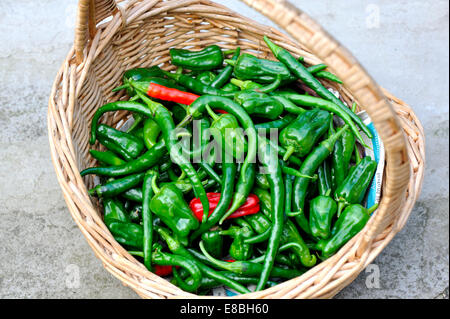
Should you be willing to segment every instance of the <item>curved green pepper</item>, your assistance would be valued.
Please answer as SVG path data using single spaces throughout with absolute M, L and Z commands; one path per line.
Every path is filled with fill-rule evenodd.
M 188 236 L 191 231 L 197 229 L 199 225 L 198 221 L 194 216 L 188 205 L 184 199 L 181 191 L 173 184 L 170 183 L 163 186 L 160 190 L 154 185 L 154 191 L 156 195 L 152 198 L 150 205 L 150 210 L 162 220 L 174 233 L 177 237 L 184 245 L 188 245 Z
M 111 150 L 111 151 L 116 152 L 120 155 L 126 160 L 131 160 L 137 158 L 141 154 L 145 147 L 143 141 L 137 137 L 131 134 L 120 131 L 106 125 L 102 124 L 97 127 L 97 135 L 100 142 Z
M 151 149 L 158 141 L 158 138 L 161 132 L 161 130 L 159 126 L 153 119 L 149 118 L 145 120 L 143 130 L 143 139 L 147 149 Z
M 329 112 L 317 109 L 313 109 L 298 116 L 298 118 L 286 127 L 280 134 L 279 141 L 287 150 L 287 152 L 284 157 L 285 161 L 289 159 L 290 155 L 295 154 L 300 157 L 303 157 L 310 153 L 319 140 L 328 130 L 332 117 Z
M 339 185 L 335 192 L 335 199 L 339 204 L 338 213 L 338 217 L 345 206 L 352 204 L 357 204 L 361 203 L 373 178 L 375 172 L 377 168 L 377 162 L 373 160 L 369 157 L 365 157 L 357 166 L 352 169 L 350 173 L 341 185 Z
M 110 223 L 119 221 L 120 222 L 130 222 L 130 218 L 128 213 L 125 209 L 121 202 L 111 198 L 105 198 L 103 202 L 104 210 L 104 218 L 105 224 L 109 227 Z
M 257 116 L 274 120 L 276 119 L 283 113 L 284 109 L 283 105 L 275 99 L 264 93 L 253 91 L 243 91 L 236 94 L 234 99 L 238 103 L 246 110 L 248 114 L 252 114 Z
M 296 79 L 285 65 L 279 62 L 264 59 L 260 59 L 253 55 L 246 53 L 241 55 L 237 61 L 226 60 L 227 64 L 234 65 L 234 72 L 237 78 L 241 80 L 252 80 L 261 83 L 273 83 L 279 74 L 283 83 L 287 83 L 295 81 Z
M 330 196 L 332 190 L 328 190 L 328 192 L 324 195 L 319 196 L 310 201 L 310 213 L 309 218 L 311 233 L 315 238 L 322 239 L 328 239 L 331 233 L 331 228 L 332 220 L 337 211 L 338 207 L 336 202 Z
M 229 236 L 234 239 L 229 249 L 229 253 L 232 258 L 236 260 L 244 261 L 250 259 L 252 255 L 253 251 L 253 246 L 245 243 L 245 239 L 249 238 L 253 235 L 253 231 L 249 224 L 242 219 L 238 219 L 237 221 L 241 227 L 236 226 L 232 226 L 227 230 L 219 232 L 223 236 Z
M 378 204 L 369 209 L 367 209 L 357 203 L 346 208 L 336 222 L 332 230 L 332 237 L 328 239 L 323 239 L 318 242 L 316 246 L 316 249 L 322 252 L 322 258 L 329 258 L 339 249 L 352 238 L 361 231 L 370 219 L 370 214 L 378 208 Z
M 216 75 L 214 72 L 210 71 L 206 71 L 201 73 L 195 78 L 204 84 L 205 85 L 210 86 L 213 82 L 216 76 Z
M 240 127 L 238 122 L 235 116 L 231 114 L 224 114 L 220 116 L 216 115 L 207 105 L 207 110 L 214 122 L 211 125 L 211 132 L 215 139 L 222 142 L 222 147 L 225 147 L 225 152 L 231 155 L 237 159 L 242 159 L 246 151 L 246 145 L 247 143 L 244 135 L 244 131 Z
M 333 187 L 335 189 L 344 182 L 345 178 L 348 176 L 350 165 L 351 159 L 354 152 L 355 142 L 355 138 L 352 132 L 346 131 L 342 136 L 340 140 L 338 140 L 336 144 L 332 155 Z
M 170 53 L 172 64 L 187 69 L 195 71 L 203 71 L 212 70 L 217 68 L 223 65 L 224 56 L 221 48 L 216 45 L 212 45 L 200 51 L 193 51 L 182 49 L 171 49 Z
M 223 237 L 221 234 L 221 230 L 211 230 L 213 231 L 206 232 L 202 234 L 201 238 L 205 245 L 208 251 L 216 258 L 220 258 L 222 257 L 223 249 Z

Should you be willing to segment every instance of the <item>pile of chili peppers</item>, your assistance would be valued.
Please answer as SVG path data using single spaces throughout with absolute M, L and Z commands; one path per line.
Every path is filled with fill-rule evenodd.
M 171 49 L 172 64 L 179 68 L 173 73 L 156 67 L 128 70 L 123 77 L 123 84 L 115 92 L 125 90 L 130 99 L 107 104 L 97 110 L 92 120 L 90 144 L 103 145 L 104 151 L 90 150 L 99 165 L 82 171 L 81 176 L 98 175 L 101 183 L 90 191 L 90 195 L 100 198 L 104 209 L 104 221 L 114 238 L 133 255 L 140 259 L 149 270 L 160 276 L 172 276 L 172 282 L 185 291 L 208 295 L 214 287 L 225 286 L 239 293 L 248 293 L 253 284 L 257 291 L 298 276 L 335 253 L 365 226 L 376 207 L 366 208 L 362 205 L 378 164 L 369 157 L 362 157 L 357 144 L 365 146 L 361 135 L 373 136 L 355 113 L 355 104 L 352 110 L 325 87 L 327 81 L 341 82 L 336 76 L 326 71 L 327 65 L 305 66 L 303 62 L 265 37 L 265 41 L 278 61 L 261 59 L 237 49 L 226 51 L 217 46 L 211 46 L 201 51 Z M 127 111 L 133 113 L 134 123 L 126 130 L 119 130 L 98 122 L 106 112 Z M 212 139 L 219 147 L 207 148 Z

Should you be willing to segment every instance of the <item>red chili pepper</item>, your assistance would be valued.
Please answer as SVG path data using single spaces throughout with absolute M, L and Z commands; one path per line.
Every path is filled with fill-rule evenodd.
M 147 92 L 148 96 L 161 100 L 173 102 L 182 104 L 186 105 L 190 105 L 201 96 L 190 93 L 181 91 L 177 89 L 169 88 L 155 83 L 151 83 L 149 87 Z
M 178 103 L 185 105 L 190 105 L 201 96 L 192 93 L 181 91 L 177 89 L 171 88 L 166 87 L 155 83 L 151 83 L 148 88 L 147 95 L 151 97 L 156 99 Z M 217 112 L 223 114 L 227 114 L 228 112 L 221 110 L 217 110 Z
M 255 194 L 250 194 L 245 203 L 235 212 L 226 219 L 237 218 L 258 213 L 260 210 L 259 199 Z M 201 221 L 203 217 L 203 206 L 198 198 L 194 198 L 190 203 L 190 207 L 194 214 L 197 219 Z M 207 196 L 209 200 L 210 207 L 209 216 L 210 216 L 217 206 L 220 200 L 221 193 L 208 193 Z
M 167 276 L 172 274 L 173 268 L 172 270 L 172 266 L 165 266 L 155 265 L 154 268 L 154 274 L 155 274 L 161 277 Z

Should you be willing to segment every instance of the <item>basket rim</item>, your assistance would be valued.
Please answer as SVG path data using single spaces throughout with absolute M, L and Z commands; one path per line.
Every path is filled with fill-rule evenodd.
M 55 123 L 59 120 L 55 112 L 58 103 L 54 101 L 61 83 L 66 79 L 80 80 L 77 87 L 72 81 L 71 93 L 76 92 L 76 88 L 80 87 L 87 75 L 81 71 L 80 77 L 73 72 L 68 71 L 73 62 L 75 48 L 72 48 L 58 73 L 53 86 L 49 101 L 48 120 L 49 138 L 52 160 L 70 212 L 85 236 L 89 244 L 99 259 L 101 259 L 106 269 L 125 283 L 130 285 L 140 295 L 147 297 L 151 294 L 145 289 L 140 290 L 133 282 L 114 270 L 114 262 L 104 256 L 104 252 L 92 243 L 96 240 L 86 230 L 94 221 L 85 221 L 76 213 L 78 204 L 89 210 L 95 210 L 90 202 L 76 203 L 72 198 L 75 192 L 86 192 L 86 187 L 77 190 L 67 185 L 65 175 L 62 171 L 61 164 L 57 161 L 63 156 L 67 156 L 61 148 L 56 145 L 55 132 L 59 127 L 64 127 L 64 123 Z M 408 146 L 413 154 L 421 160 L 417 167 L 413 167 L 410 180 L 409 199 L 405 201 L 408 205 L 401 221 L 405 222 L 420 191 L 423 179 L 423 167 L 425 158 L 423 129 L 419 121 L 411 109 L 403 102 L 385 92 L 388 97 L 399 106 L 402 111 L 407 113 L 407 119 L 411 126 L 418 128 L 419 133 L 408 140 Z M 368 264 L 375 258 L 403 226 L 399 220 L 387 228 L 378 236 L 383 240 L 374 241 L 376 245 L 372 251 L 372 246 L 366 248 L 359 257 L 359 265 L 356 270 L 340 277 L 340 282 L 350 281 Z M 147 272 L 152 275 L 151 279 L 157 281 L 159 277 L 140 267 L 138 261 L 123 249 L 122 251 L 113 245 L 119 253 L 128 254 L 125 259 L 128 266 L 139 274 Z M 338 254 L 321 264 L 329 268 L 328 277 L 334 277 L 338 270 L 339 261 L 349 261 Z M 360 248 L 359 244 L 365 239 L 362 233 L 353 238 L 342 250 L 346 247 L 348 257 L 354 256 Z M 290 287 L 290 283 L 294 279 L 258 293 L 236 296 L 238 297 L 251 298 L 255 296 L 266 296 L 273 292 L 278 292 L 286 286 Z M 321 278 L 325 286 L 317 286 L 315 293 L 325 295 L 335 288 L 326 286 L 327 275 Z M 92 56 L 93 51 L 101 52 L 101 46 L 96 47 L 100 42 L 99 31 L 98 38 L 91 43 L 90 50 L 86 50 Z M 310 276 L 319 271 L 317 265 L 301 277 L 307 276 L 317 281 L 318 279 Z M 67 141 L 70 153 L 75 154 L 71 140 Z M 196 295 L 186 293 L 182 291 L 178 296 L 192 297 Z M 89 62 L 79 66 L 79 71 L 89 67 Z M 100 31 L 108 28 L 109 23 L 103 26 Z M 77 181 L 84 185 L 83 181 L 75 176 Z M 371 217 L 371 224 L 375 219 Z M 417 143 L 423 145 L 413 146 Z M 74 156 L 71 160 L 75 163 Z M 103 223 L 101 220 L 96 222 Z

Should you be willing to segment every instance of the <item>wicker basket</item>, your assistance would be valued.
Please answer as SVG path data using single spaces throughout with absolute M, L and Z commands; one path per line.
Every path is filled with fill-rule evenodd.
M 79 171 L 96 163 L 88 154 L 90 121 L 96 109 L 106 103 L 120 99 L 122 95 L 110 92 L 119 82 L 124 71 L 131 68 L 163 64 L 165 69 L 172 69 L 169 63 L 169 48 L 174 46 L 200 48 L 214 43 L 226 48 L 240 47 L 261 57 L 272 57 L 262 40 L 263 35 L 268 35 L 277 43 L 297 55 L 305 56 L 307 64 L 326 63 L 344 82 L 346 86 L 325 83 L 338 90 L 348 103 L 355 101 L 369 113 L 385 145 L 386 151 L 386 165 L 381 206 L 362 232 L 357 235 L 334 256 L 315 267 L 302 276 L 263 291 L 240 296 L 237 298 L 330 298 L 354 280 L 358 275 L 382 250 L 403 227 L 421 190 L 424 170 L 424 132 L 416 116 L 407 105 L 380 88 L 350 54 L 305 14 L 283 0 L 243 0 L 248 4 L 277 23 L 293 37 L 288 36 L 236 14 L 223 6 L 206 0 L 137 0 L 125 1 L 103 0 L 80 0 L 74 48 L 70 51 L 57 76 L 49 100 L 48 123 L 52 160 L 70 212 L 91 246 L 108 271 L 145 298 L 166 298 L 195 297 L 150 272 L 117 243 L 104 224 L 97 204 L 92 202 L 86 190 L 94 184 L 93 177 L 81 178 Z M 131 114 L 116 113 L 106 118 L 106 123 L 120 127 Z

